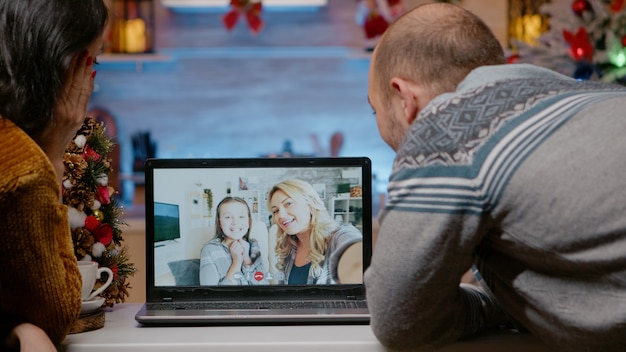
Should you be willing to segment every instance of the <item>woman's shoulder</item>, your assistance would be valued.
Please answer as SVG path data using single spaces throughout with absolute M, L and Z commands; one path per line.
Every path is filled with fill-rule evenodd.
M 217 237 L 214 237 L 208 241 L 205 245 L 220 246 L 222 245 L 222 243 L 221 239 Z
M 358 228 L 351 224 L 342 224 L 338 226 L 334 232 L 336 234 L 345 234 L 356 235 L 360 237 L 362 237 L 362 233 L 361 232 Z
M 354 244 L 359 243 L 363 241 L 363 235 L 355 226 L 348 224 L 342 224 L 332 234 L 327 253 L 327 257 L 331 266 L 339 264 L 339 260 L 345 251 Z
M 331 236 L 333 238 L 333 242 L 337 242 L 341 243 L 346 242 L 354 243 L 355 242 L 362 241 L 363 236 L 361 232 L 354 226 L 350 224 L 341 224 L 334 230 Z
M 206 248 L 212 248 L 221 247 L 222 245 L 222 243 L 220 239 L 216 237 L 214 238 L 213 238 L 204 244 L 202 248 L 203 250 Z
M 200 251 L 200 256 L 203 258 L 207 258 L 211 257 L 220 256 L 224 251 L 222 246 L 223 246 L 221 241 L 219 238 L 215 237 L 207 242 L 203 245 Z

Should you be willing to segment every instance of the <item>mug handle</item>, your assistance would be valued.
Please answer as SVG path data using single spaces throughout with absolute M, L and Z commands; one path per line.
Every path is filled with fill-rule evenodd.
M 101 275 L 102 272 L 106 272 L 108 275 L 107 280 L 101 287 L 96 290 L 92 292 L 86 300 L 91 300 L 100 294 L 112 283 L 113 277 L 113 273 L 111 269 L 107 267 L 100 267 L 97 271 L 97 279 L 100 279 Z

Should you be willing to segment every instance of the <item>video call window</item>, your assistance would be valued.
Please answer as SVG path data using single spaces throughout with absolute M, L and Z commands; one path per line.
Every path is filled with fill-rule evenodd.
M 289 168 L 176 169 L 158 169 L 154 171 L 154 226 L 162 226 L 168 229 L 154 228 L 154 281 L 156 286 L 197 286 L 268 285 L 329 284 L 353 283 L 341 278 L 335 263 L 344 255 L 355 255 L 348 248 L 363 241 L 364 210 L 372 199 L 363 195 L 362 171 L 360 167 L 343 167 Z M 298 266 L 291 258 L 296 234 L 307 228 L 315 228 L 309 236 L 325 238 L 326 248 L 318 248 L 311 257 L 319 258 Z M 317 227 L 307 221 L 317 221 Z M 178 231 L 172 228 L 178 221 Z

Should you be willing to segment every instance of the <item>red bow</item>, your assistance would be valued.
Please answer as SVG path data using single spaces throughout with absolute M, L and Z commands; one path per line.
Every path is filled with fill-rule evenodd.
M 231 10 L 223 16 L 222 20 L 228 31 L 232 30 L 238 21 L 240 14 L 244 14 L 246 16 L 246 20 L 251 31 L 255 35 L 259 33 L 263 27 L 264 23 L 260 16 L 262 9 L 262 4 L 260 1 L 244 0 L 231 0 L 230 4 L 231 6 Z

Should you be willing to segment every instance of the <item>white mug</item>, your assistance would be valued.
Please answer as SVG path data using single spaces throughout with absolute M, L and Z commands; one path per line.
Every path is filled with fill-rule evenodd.
M 78 261 L 78 266 L 82 279 L 82 287 L 81 291 L 82 301 L 89 301 L 100 294 L 112 283 L 113 277 L 113 272 L 108 267 L 102 267 L 98 268 L 98 264 L 96 262 L 88 261 Z M 96 280 L 100 278 L 102 272 L 106 272 L 108 274 L 106 282 L 96 290 L 92 292 L 96 282 Z

